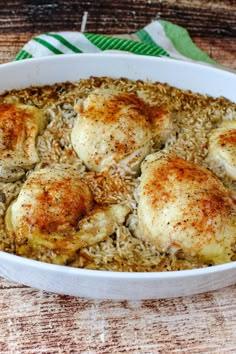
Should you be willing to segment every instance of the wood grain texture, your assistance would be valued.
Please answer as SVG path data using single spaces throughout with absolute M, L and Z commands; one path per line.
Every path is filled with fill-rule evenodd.
M 157 17 L 161 17 L 187 27 L 191 32 L 191 34 L 201 34 L 204 36 L 209 36 L 224 35 L 234 37 L 236 30 L 236 24 L 235 20 L 236 12 L 236 4 L 234 0 L 226 0 L 206 1 L 198 0 L 194 1 L 184 0 L 160 0 L 156 1 L 152 0 L 135 0 L 131 1 L 123 0 L 113 0 L 79 1 L 73 0 L 69 1 L 63 0 L 46 1 L 32 0 L 25 1 L 19 0 L 11 0 L 6 3 L 2 1 L 0 3 L 1 31 L 5 33 L 14 32 L 14 33 L 31 32 L 66 30 L 79 30 L 84 12 L 88 11 L 88 20 L 86 30 L 109 34 L 112 33 L 130 33 L 139 29 Z
M 134 302 L 97 301 L 53 294 L 35 290 L 0 278 L 0 354 L 75 354 L 79 353 L 90 354 L 132 353 L 137 354 L 165 354 L 172 353 L 181 354 L 236 353 L 236 285 L 215 292 L 183 298 Z M 107 34 L 122 34 L 135 32 L 156 18 L 169 20 L 186 28 L 197 45 L 219 63 L 236 69 L 236 0 L 211 0 L 207 1 L 197 0 L 112 0 L 86 1 L 46 0 L 36 1 L 10 0 L 6 2 L 0 1 L 0 63 L 10 61 L 30 38 L 40 33 L 49 31 L 75 30 L 80 31 L 83 15 L 87 13 L 86 31 Z
M 186 28 L 199 47 L 211 55 L 213 59 L 224 65 L 236 68 L 236 2 L 232 0 L 203 1 L 199 0 L 192 1 L 186 0 L 134 0 L 130 1 L 124 0 L 117 0 L 77 1 L 56 0 L 52 1 L 35 1 L 11 0 L 6 3 L 0 1 L 0 62 L 5 62 L 12 60 L 22 46 L 32 37 L 42 32 L 53 31 L 73 30 L 80 31 L 84 14 L 87 13 L 86 31 L 107 34 L 119 34 L 132 33 L 143 27 L 156 18 L 169 20 Z
M 190 297 L 165 300 L 151 300 L 136 302 L 95 301 L 46 293 L 27 288 L 5 288 L 1 293 L 0 306 L 1 310 L 0 325 L 0 353 L 38 353 L 85 353 L 89 354 L 132 353 L 153 354 L 180 353 L 203 354 L 212 353 L 235 353 L 236 344 L 235 331 L 236 303 L 236 286 L 226 289 L 202 295 Z
M 236 69 L 236 37 L 234 38 L 224 37 L 226 38 L 205 38 L 197 36 L 196 37 L 192 37 L 196 45 L 204 51 L 212 58 L 217 62 L 227 67 L 234 69 Z

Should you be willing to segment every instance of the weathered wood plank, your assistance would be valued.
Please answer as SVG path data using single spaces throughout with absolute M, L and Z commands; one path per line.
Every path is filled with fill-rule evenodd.
M 0 322 L 0 353 L 94 353 L 99 354 L 122 353 L 185 353 L 199 354 L 216 353 L 234 353 L 236 345 L 235 330 L 236 304 L 236 286 L 226 290 L 190 297 L 165 300 L 153 300 L 134 302 L 95 301 L 40 292 L 28 288 L 22 289 L 9 289 L 1 293 L 0 304 L 1 313 Z
M 195 36 L 192 38 L 196 45 L 204 51 L 212 58 L 218 63 L 230 68 L 235 69 L 236 69 L 236 39 L 227 38 L 221 39 L 223 38 L 205 38 L 197 36 Z
M 0 278 L 0 294 L 1 292 L 1 291 L 6 289 L 21 288 L 25 287 L 24 285 L 13 282 L 9 282 L 11 281 L 5 279 L 1 277 Z M 0 307 L 1 310 L 1 305 Z M 1 301 L 0 303 L 1 304 Z
M 169 0 L 148 1 L 144 0 L 129 1 L 125 0 L 119 0 L 112 1 L 108 0 L 86 1 L 67 0 L 55 1 L 38 1 L 31 0 L 26 2 L 22 0 L 12 0 L 7 2 L 7 7 L 5 2 L 0 2 L 0 19 L 1 33 L 23 33 L 28 32 L 32 33 L 44 31 L 73 30 L 80 30 L 83 14 L 88 12 L 88 18 L 86 30 L 102 33 L 131 33 L 141 28 L 157 17 L 172 21 L 177 24 L 185 26 L 190 31 L 192 35 L 200 35 L 204 37 L 224 35 L 231 37 L 235 37 L 236 33 L 236 4 L 234 0 L 196 1 L 181 0 L 177 1 Z

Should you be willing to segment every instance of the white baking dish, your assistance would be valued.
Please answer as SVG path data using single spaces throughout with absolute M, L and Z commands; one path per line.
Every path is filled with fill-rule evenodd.
M 136 273 L 95 271 L 48 264 L 15 256 L 4 252 L 0 252 L 0 275 L 11 280 L 37 288 L 64 294 L 95 298 L 138 300 L 143 299 L 176 297 L 195 294 L 213 290 L 230 285 L 236 282 L 236 262 L 202 269 L 159 273 Z M 32 59 L 0 65 L 0 93 L 6 90 L 22 88 L 34 85 L 52 84 L 67 81 L 74 81 L 92 76 L 109 76 L 114 78 L 125 77 L 131 79 L 136 79 L 165 82 L 182 89 L 189 89 L 195 92 L 206 93 L 215 96 L 224 96 L 236 102 L 236 74 L 200 64 L 188 63 L 169 59 L 121 54 L 109 54 L 88 54 L 53 56 L 40 59 Z

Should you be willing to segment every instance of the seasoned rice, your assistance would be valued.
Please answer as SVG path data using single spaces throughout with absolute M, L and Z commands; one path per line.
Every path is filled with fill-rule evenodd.
M 0 103 L 18 102 L 45 109 L 48 119 L 48 124 L 42 134 L 38 137 L 36 147 L 41 161 L 34 167 L 34 170 L 47 166 L 60 165 L 71 166 L 79 172 L 83 180 L 88 184 L 92 191 L 96 202 L 102 204 L 123 203 L 128 204 L 132 211 L 127 219 L 126 224 L 118 227 L 116 233 L 104 241 L 78 251 L 77 258 L 68 264 L 68 266 L 105 270 L 121 271 L 144 272 L 179 270 L 207 266 L 199 263 L 197 259 L 185 259 L 180 251 L 174 255 L 160 254 L 154 246 L 135 237 L 135 230 L 137 223 L 137 198 L 136 194 L 139 183 L 139 176 L 133 175 L 120 166 L 115 166 L 110 173 L 99 173 L 88 171 L 85 166 L 73 150 L 70 139 L 70 134 L 76 118 L 76 114 L 73 108 L 75 103 L 79 100 L 84 99 L 96 88 L 114 88 L 120 92 L 134 92 L 145 101 L 149 103 L 167 106 L 174 120 L 177 130 L 177 134 L 173 134 L 166 143 L 165 148 L 175 155 L 203 166 L 210 167 L 207 160 L 208 148 L 207 150 L 209 132 L 225 119 L 236 119 L 236 105 L 223 97 L 215 99 L 211 97 L 177 89 L 166 84 L 137 81 L 131 81 L 127 79 L 92 78 L 74 83 L 64 83 L 51 86 L 35 87 L 7 92 L 0 96 Z M 15 246 L 7 237 L 4 226 L 4 218 L 6 210 L 11 201 L 17 197 L 26 178 L 33 170 L 32 168 L 22 180 L 12 183 L 0 183 L 0 249 L 8 252 L 15 253 Z M 45 254 L 31 257 L 44 261 L 49 262 L 50 258 Z M 228 187 L 233 189 L 233 186 L 222 172 L 221 179 Z

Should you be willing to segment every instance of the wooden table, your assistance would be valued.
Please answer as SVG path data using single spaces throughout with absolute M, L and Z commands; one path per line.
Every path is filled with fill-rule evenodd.
M 215 292 L 184 298 L 133 302 L 125 301 L 120 302 L 91 300 L 58 295 L 35 290 L 0 278 L 0 354 L 67 353 L 95 353 L 99 354 L 122 353 L 140 353 L 144 354 L 155 353 L 205 353 L 236 353 L 236 285 Z M 83 16 L 87 16 L 86 31 L 91 32 L 111 34 L 121 34 L 135 32 L 157 17 L 172 21 L 188 29 L 194 41 L 214 59 L 224 65 L 236 69 L 236 0 L 211 0 L 207 1 L 195 0 L 137 0 L 129 1 L 125 0 L 70 1 L 62 0 L 46 1 L 30 1 L 12 0 L 0 2 L 0 63 L 10 61 L 27 40 L 35 35 L 45 31 L 72 30 L 80 30 Z

